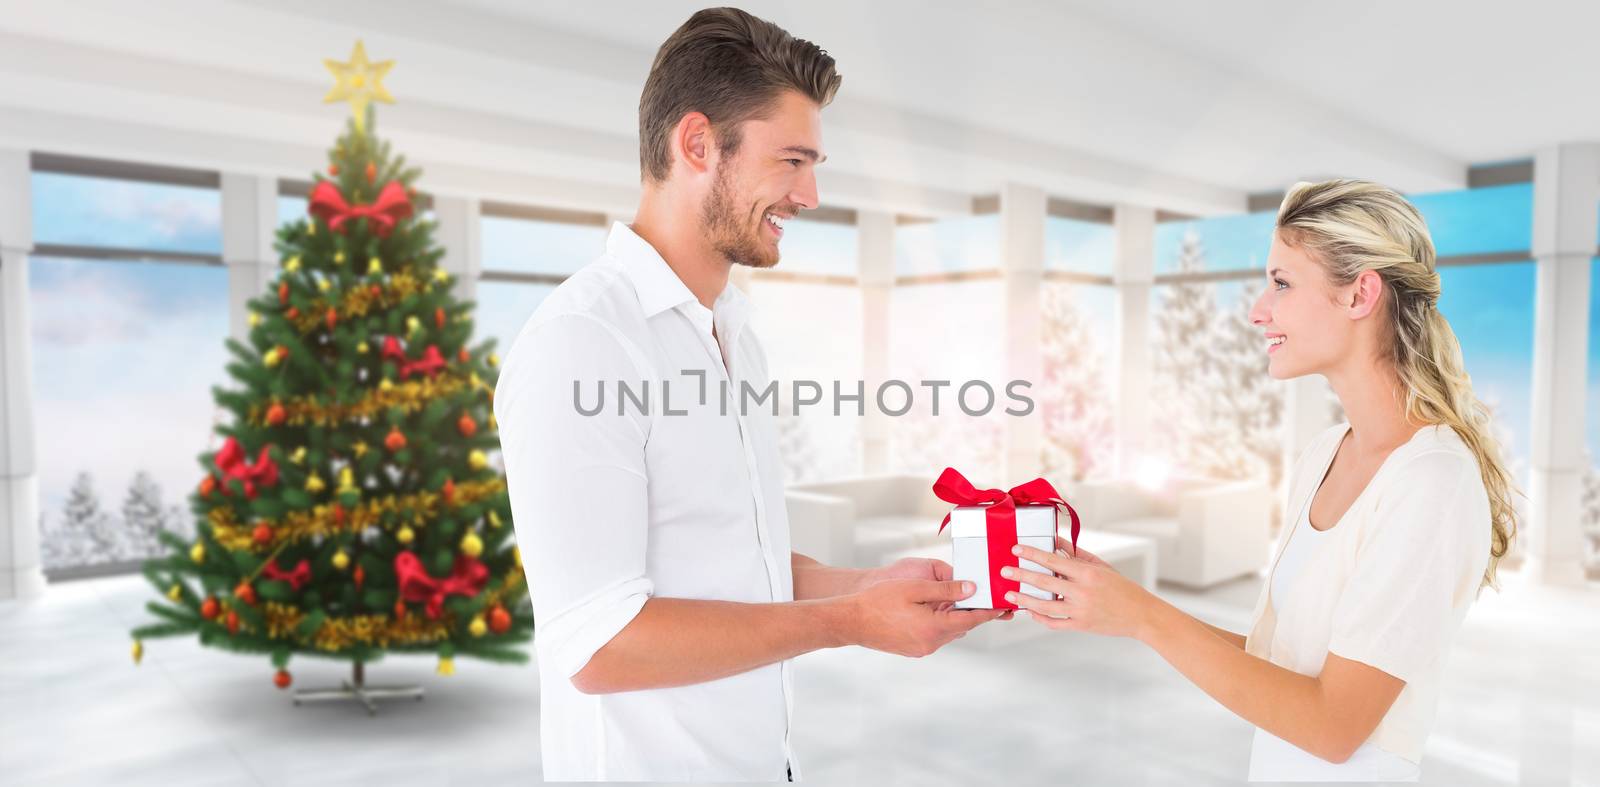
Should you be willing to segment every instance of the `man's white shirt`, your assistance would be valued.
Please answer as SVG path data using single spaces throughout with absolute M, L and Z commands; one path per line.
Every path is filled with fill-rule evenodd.
M 730 283 L 707 310 L 649 243 L 618 222 L 608 236 L 605 253 L 557 287 L 526 322 L 508 353 L 493 397 L 517 538 L 522 554 L 536 621 L 535 646 L 540 675 L 542 760 L 546 780 L 783 780 L 792 758 L 787 739 L 792 712 L 792 666 L 787 661 L 715 681 L 681 687 L 595 695 L 579 693 L 569 680 L 655 596 L 762 603 L 793 600 L 789 530 L 770 399 L 755 404 L 770 382 L 764 352 L 748 324 L 749 300 Z M 752 390 L 741 413 L 741 386 Z M 602 394 L 605 407 L 590 416 Z

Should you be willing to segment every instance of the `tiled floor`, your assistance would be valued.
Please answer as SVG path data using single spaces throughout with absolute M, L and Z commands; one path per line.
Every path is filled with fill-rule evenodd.
M 459 661 L 455 677 L 437 677 L 432 657 L 398 657 L 368 668 L 372 683 L 419 682 L 429 691 L 426 701 L 389 703 L 375 719 L 352 705 L 294 707 L 271 683 L 267 659 L 223 654 L 183 638 L 148 641 L 143 666 L 131 665 L 127 629 L 144 619 L 142 604 L 153 594 L 140 577 L 124 577 L 57 584 L 41 601 L 0 603 L 0 784 L 319 785 L 437 785 L 539 782 L 537 669 Z M 1131 641 L 1042 632 L 985 649 L 965 642 L 917 662 L 854 649 L 816 653 L 801 659 L 797 673 L 796 749 L 807 781 L 820 784 L 1228 784 L 1243 781 L 1252 729 L 1180 678 L 1159 657 Z M 1561 591 L 1528 587 L 1511 577 L 1504 595 L 1487 594 L 1473 611 L 1452 656 L 1440 711 L 1424 764 L 1424 782 L 1443 785 L 1600 784 L 1600 589 Z M 1168 598 L 1213 622 L 1242 629 L 1258 585 L 1247 579 L 1198 596 L 1163 588 Z M 337 663 L 298 658 L 291 664 L 298 687 L 335 684 L 345 673 Z M 998 625 L 1033 626 L 1023 620 Z

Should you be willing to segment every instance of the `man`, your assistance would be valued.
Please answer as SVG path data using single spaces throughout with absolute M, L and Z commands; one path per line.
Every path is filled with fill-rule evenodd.
M 909 656 L 924 656 L 1000 613 L 951 609 L 951 603 L 972 594 L 971 583 L 952 582 L 943 562 L 911 559 L 871 571 L 832 568 L 792 551 L 772 414 L 767 406 L 740 406 L 741 390 L 764 391 L 770 381 L 762 346 L 747 325 L 748 303 L 728 281 L 731 265 L 775 266 L 785 221 L 818 204 L 814 168 L 823 161 L 819 114 L 841 83 L 830 55 L 741 10 L 722 8 L 697 12 L 659 49 L 640 100 L 641 199 L 633 225 L 613 225 L 604 255 L 552 291 L 525 325 L 507 357 L 494 399 L 515 521 L 538 626 L 544 776 L 549 780 L 782 780 L 799 775 L 788 741 L 793 699 L 790 659 L 812 650 L 853 644 Z M 644 395 L 645 408 L 616 390 L 619 382 Z M 594 399 L 618 392 L 595 413 Z

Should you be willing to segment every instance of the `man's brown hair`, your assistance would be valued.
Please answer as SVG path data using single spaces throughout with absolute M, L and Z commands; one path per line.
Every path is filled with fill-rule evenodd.
M 735 8 L 710 8 L 695 13 L 661 45 L 644 86 L 639 105 L 641 174 L 646 181 L 659 182 L 669 177 L 671 166 L 671 134 L 683 116 L 693 111 L 705 114 L 714 128 L 716 142 L 724 155 L 735 155 L 741 142 L 740 127 L 743 121 L 764 116 L 784 89 L 797 91 L 824 107 L 830 103 L 841 82 L 833 57 L 811 42 L 795 38 L 778 26 Z

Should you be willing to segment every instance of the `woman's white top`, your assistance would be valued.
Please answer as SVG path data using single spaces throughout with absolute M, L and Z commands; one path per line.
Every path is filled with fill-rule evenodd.
M 1449 426 L 1426 426 L 1389 455 L 1340 520 L 1320 533 L 1309 527 L 1309 505 L 1350 425 L 1342 424 L 1322 432 L 1298 459 L 1290 478 L 1283 521 L 1287 523 L 1271 573 L 1258 600 L 1245 650 L 1302 675 L 1319 675 L 1329 652 L 1370 665 L 1404 681 L 1405 687 L 1356 756 L 1337 767 L 1259 730 L 1252 750 L 1251 780 L 1402 780 L 1416 778 L 1426 737 L 1432 725 L 1448 647 L 1477 594 L 1487 564 L 1491 530 L 1488 499 L 1475 456 Z M 1411 765 L 1409 774 L 1396 772 L 1397 761 Z M 1346 774 L 1336 770 L 1355 763 Z

